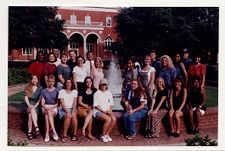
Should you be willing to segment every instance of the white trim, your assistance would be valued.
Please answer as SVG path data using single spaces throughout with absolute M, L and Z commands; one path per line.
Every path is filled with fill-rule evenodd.
M 94 30 L 104 30 L 104 28 L 100 27 L 62 27 L 65 29 L 81 29 Z
M 33 51 L 35 49 L 28 47 L 20 49 L 22 50 L 22 56 L 32 56 L 33 55 Z M 28 54 L 27 52 L 28 52 L 26 49 L 32 49 L 28 51 L 32 52 Z M 24 50 L 25 49 L 25 50 Z M 25 53 L 24 52 L 25 52 Z
M 114 12 L 118 13 L 121 8 L 119 7 L 66 7 L 65 6 L 57 8 L 60 10 L 60 9 L 71 10 L 76 10 L 87 11 L 91 11 L 106 12 Z
M 86 41 L 88 36 L 91 34 L 93 34 L 97 36 L 99 40 L 100 41 L 101 41 L 101 37 L 95 32 L 89 32 L 85 37 L 85 41 Z
M 68 39 L 71 38 L 72 35 L 75 34 L 80 34 L 82 37 L 84 42 L 85 37 L 81 32 L 75 31 L 76 32 L 72 32 L 69 36 Z
M 63 30 L 62 32 L 67 38 L 68 40 L 69 38 L 69 37 Z

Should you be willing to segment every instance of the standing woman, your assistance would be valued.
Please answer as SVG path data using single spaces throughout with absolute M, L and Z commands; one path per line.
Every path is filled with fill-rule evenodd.
M 53 63 L 55 63 L 57 59 L 54 53 L 49 53 L 47 57 L 47 63 L 45 63 L 44 68 L 44 72 L 45 86 L 45 87 L 49 86 L 47 85 L 48 83 L 48 79 L 49 75 L 53 75 L 56 76 L 56 65 Z
M 145 92 L 147 96 L 147 103 L 148 107 L 149 107 L 151 103 L 153 90 L 154 89 L 155 73 L 155 68 L 151 66 L 151 59 L 149 55 L 145 56 L 144 62 L 144 66 L 142 68 L 139 72 L 139 76 L 138 77 L 142 88 L 143 87 L 145 90 Z
M 45 85 L 44 74 L 45 57 L 44 53 L 42 52 L 44 51 L 39 51 L 38 53 L 37 51 L 36 61 L 31 64 L 28 69 L 28 73 L 31 75 L 36 75 L 41 86 L 43 87 Z
M 177 75 L 177 73 L 175 67 L 174 68 L 173 63 L 171 59 L 168 55 L 163 55 L 160 59 L 161 63 L 161 67 L 159 71 L 159 76 L 163 78 L 165 83 L 166 89 L 168 90 L 168 94 L 171 94 L 169 93 L 171 88 L 172 88 L 172 84 Z
M 188 77 L 187 72 L 184 65 L 181 60 L 181 57 L 179 53 L 177 53 L 175 54 L 174 65 L 175 67 L 177 72 L 177 76 L 181 79 L 182 79 L 182 81 L 184 82 L 185 88 L 187 85 Z
M 25 87 L 25 94 L 24 98 L 25 102 L 26 103 L 28 108 L 27 107 L 28 119 L 28 131 L 27 135 L 28 139 L 32 139 L 37 136 L 40 135 L 40 131 L 38 127 L 37 120 L 38 106 L 40 102 L 39 97 L 40 94 L 42 89 L 43 88 L 39 87 L 38 79 L 36 75 L 31 75 L 29 84 Z M 32 128 L 34 124 L 35 130 L 33 134 L 32 132 Z
M 130 140 L 135 138 L 136 134 L 135 123 L 137 121 L 139 121 L 145 117 L 148 110 L 147 105 L 147 98 L 145 92 L 141 86 L 140 85 L 137 79 L 133 79 L 131 83 L 131 89 L 132 89 L 129 93 L 127 102 L 125 102 L 126 106 L 126 112 L 124 115 L 123 119 L 124 119 L 125 137 Z
M 85 118 L 84 124 L 82 129 L 82 133 L 85 137 L 86 133 L 86 126 L 87 128 L 87 137 L 90 139 L 94 139 L 91 132 L 92 128 L 92 124 L 93 118 L 92 120 L 93 112 L 93 98 L 94 94 L 97 90 L 93 85 L 93 81 L 90 77 L 86 77 L 84 81 L 84 89 L 78 93 L 78 105 L 79 103 L 78 110 L 78 115 Z
M 174 136 L 175 137 L 179 137 L 180 133 L 180 117 L 182 117 L 187 111 L 186 105 L 187 91 L 183 84 L 181 79 L 177 78 L 174 81 L 174 86 L 172 90 L 171 89 L 170 98 L 170 106 L 169 117 L 170 127 L 171 129 L 170 134 Z
M 59 81 L 57 83 L 57 87 L 60 91 L 61 90 L 65 82 L 65 79 L 68 79 L 70 77 L 71 71 L 70 67 L 66 64 L 66 63 L 68 59 L 66 54 L 64 53 L 62 53 L 60 58 L 61 60 L 61 65 L 60 63 L 57 67 L 57 73 Z
M 195 54 L 194 61 L 194 63 L 189 66 L 188 73 L 188 89 L 191 89 L 193 86 L 193 82 L 194 84 L 193 79 L 195 77 L 199 77 L 200 79 L 200 87 L 202 91 L 205 91 L 205 81 L 206 71 L 206 67 L 205 65 L 201 63 L 201 55 L 199 54 Z
M 132 79 L 137 79 L 138 75 L 138 71 L 135 67 L 135 60 L 130 58 L 129 60 L 128 58 L 127 65 L 127 66 L 125 70 L 124 76 L 124 80 L 122 86 L 122 97 L 121 104 L 125 111 L 125 108 L 126 110 L 125 103 L 126 99 L 127 101 L 128 95 L 128 94 L 131 90 L 131 83 Z
M 152 101 L 150 109 L 148 112 L 148 116 L 146 126 L 147 133 L 145 137 L 150 138 L 158 138 L 159 136 L 160 131 L 161 123 L 162 118 L 165 116 L 168 111 L 167 102 L 168 96 L 168 92 L 166 88 L 165 89 L 165 84 L 163 79 L 162 77 L 158 77 L 155 82 L 155 85 L 156 87 L 154 92 Z
M 50 139 L 49 134 L 50 126 L 53 131 L 53 138 L 55 141 L 58 140 L 58 136 L 56 131 L 55 129 L 54 122 L 54 118 L 57 114 L 58 98 L 58 89 L 54 87 L 55 82 L 55 78 L 54 75 L 49 75 L 48 79 L 47 80 L 47 85 L 48 87 L 42 90 L 40 97 L 41 101 L 42 109 L 42 111 L 45 116 L 45 132 L 46 130 L 44 142 L 48 142 Z
M 60 119 L 64 118 L 63 128 L 63 132 L 61 140 L 64 144 L 67 140 L 67 132 L 70 125 L 71 125 L 73 134 L 72 135 L 71 140 L 74 141 L 78 140 L 77 135 L 77 95 L 78 93 L 76 89 L 75 91 L 75 87 L 71 78 L 67 78 L 64 83 L 63 88 L 63 89 L 59 91 L 59 94 L 58 99 L 60 100 L 60 104 L 61 108 L 59 108 L 59 117 Z
M 112 141 L 112 139 L 109 135 L 114 126 L 116 121 L 116 117 L 113 115 L 112 108 L 114 104 L 113 99 L 112 93 L 108 91 L 108 83 L 106 79 L 102 79 L 99 84 L 99 88 L 94 95 L 94 101 L 93 105 L 94 109 L 94 117 L 98 119 L 99 120 L 103 121 L 103 127 L 100 139 L 101 141 L 106 143 Z
M 83 83 L 85 78 L 86 78 L 87 74 L 86 69 L 84 64 L 85 62 L 85 60 L 83 56 L 79 55 L 78 57 L 77 55 L 76 63 L 77 61 L 77 66 L 74 67 L 73 72 L 73 79 L 75 87 L 75 88 L 79 91 L 77 92 L 82 91 L 83 87 Z
M 94 86 L 97 90 L 98 89 L 100 80 L 104 78 L 103 67 L 103 62 L 101 58 L 99 57 L 97 57 L 94 62 L 94 68 L 91 64 L 91 77 L 93 80 Z

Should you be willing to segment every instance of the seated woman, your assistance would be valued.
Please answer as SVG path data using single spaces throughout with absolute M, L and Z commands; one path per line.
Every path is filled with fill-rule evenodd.
M 111 93 L 111 92 L 108 91 L 108 83 L 106 79 L 101 79 L 99 85 L 99 89 L 94 95 L 94 104 L 93 102 L 94 110 L 94 117 L 104 122 L 102 133 L 100 139 L 101 141 L 106 143 L 112 141 L 112 139 L 109 135 L 114 126 L 116 121 L 116 117 L 113 115 L 112 108 L 114 104 L 113 101 L 113 97 Z
M 184 88 L 182 81 L 180 78 L 175 78 L 174 83 L 173 89 L 171 90 L 170 97 L 170 104 L 169 119 L 171 131 L 170 130 L 170 135 L 175 137 L 179 137 L 180 133 L 180 117 L 182 117 L 187 110 L 186 107 L 186 102 L 187 92 L 186 88 Z M 176 131 L 175 129 L 176 127 Z
M 40 102 L 39 97 L 40 94 L 42 89 L 39 85 L 38 77 L 35 75 L 31 75 L 29 83 L 25 88 L 25 94 L 24 98 L 26 105 L 27 103 L 28 109 L 27 107 L 28 119 L 28 131 L 27 135 L 28 139 L 32 139 L 37 136 L 40 135 L 40 131 L 38 127 L 37 120 L 38 106 Z M 32 128 L 34 124 L 35 130 L 33 134 L 32 132 Z
M 196 134 L 194 133 L 199 133 L 199 127 L 201 116 L 205 114 L 206 110 L 205 102 L 204 91 L 203 92 L 200 86 L 200 78 L 198 77 L 194 77 L 193 82 L 193 87 L 188 94 L 188 98 L 189 114 L 189 118 L 191 126 L 190 132 Z
M 60 119 L 64 118 L 63 128 L 62 132 L 62 136 L 61 140 L 64 144 L 67 140 L 67 132 L 70 125 L 71 125 L 72 131 L 73 133 L 71 139 L 73 141 L 79 140 L 77 138 L 77 93 L 78 93 L 76 89 L 75 91 L 75 87 L 71 78 L 67 78 L 64 83 L 63 87 L 64 88 L 60 90 L 59 93 L 58 99 L 60 100 L 60 104 L 61 108 L 59 108 L 59 117 Z
M 58 140 L 58 136 L 55 129 L 54 122 L 54 118 L 57 114 L 58 98 L 58 88 L 57 90 L 54 86 L 55 82 L 55 78 L 54 75 L 49 75 L 47 81 L 47 88 L 43 89 L 40 96 L 42 108 L 42 111 L 45 116 L 45 132 L 46 130 L 44 142 L 48 142 L 50 140 L 49 133 L 49 124 L 53 132 L 53 138 L 55 141 Z
M 124 119 L 125 137 L 130 140 L 135 138 L 136 134 L 135 123 L 137 121 L 139 121 L 145 117 L 147 112 L 147 97 L 144 90 L 143 89 L 137 79 L 133 79 L 131 82 L 131 89 L 132 89 L 129 93 L 127 102 L 125 102 L 126 108 L 126 112 L 124 115 L 123 119 Z
M 147 133 L 145 137 L 148 138 L 157 138 L 159 137 L 161 121 L 168 111 L 167 103 L 168 93 L 167 89 L 165 88 L 165 84 L 163 79 L 162 77 L 158 77 L 155 82 L 156 87 L 155 88 L 152 101 L 150 108 L 150 109 L 148 112 L 148 116 L 146 126 L 146 131 Z
M 94 89 L 93 82 L 93 81 L 90 77 L 86 77 L 84 81 L 84 87 L 83 91 L 79 92 L 78 95 L 78 115 L 85 118 L 84 124 L 82 129 L 82 133 L 85 137 L 86 133 L 85 131 L 87 126 L 88 126 L 87 133 L 87 137 L 90 139 L 94 139 L 91 132 L 92 128 L 92 124 L 93 118 L 92 120 L 93 112 L 93 96 L 96 91 L 97 91 L 95 87 Z

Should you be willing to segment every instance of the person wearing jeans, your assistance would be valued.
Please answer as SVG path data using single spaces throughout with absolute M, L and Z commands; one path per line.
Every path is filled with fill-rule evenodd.
M 124 114 L 123 121 L 124 119 L 125 137 L 126 139 L 130 140 L 135 138 L 136 134 L 135 122 L 138 121 L 139 121 L 145 117 L 147 112 L 147 98 L 145 93 L 143 89 L 140 85 L 138 81 L 139 80 L 133 79 L 131 83 L 131 89 L 132 89 L 129 93 L 127 102 L 125 102 L 126 108 L 126 113 Z

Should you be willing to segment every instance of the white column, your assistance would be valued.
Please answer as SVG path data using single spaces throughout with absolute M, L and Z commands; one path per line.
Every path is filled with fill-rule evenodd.
M 99 38 L 97 38 L 97 42 L 96 51 L 96 56 L 99 57 L 99 53 L 100 43 Z
M 86 38 L 84 41 L 84 57 L 86 61 L 87 48 L 86 47 Z

